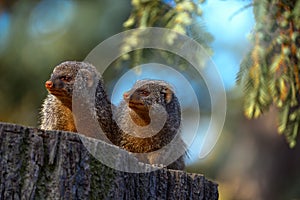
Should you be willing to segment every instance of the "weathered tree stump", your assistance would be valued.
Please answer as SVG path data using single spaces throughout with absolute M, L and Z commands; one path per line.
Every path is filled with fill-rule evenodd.
M 218 193 L 217 184 L 207 180 L 202 175 L 186 173 L 182 171 L 170 170 L 163 168 L 147 173 L 130 173 L 118 171 L 106 166 L 92 156 L 87 150 L 83 144 L 78 134 L 60 131 L 45 131 L 34 128 L 30 128 L 14 124 L 0 123 L 0 199 L 96 199 L 202 199 L 209 200 L 218 199 Z M 117 150 L 117 147 L 104 143 L 103 141 L 97 140 L 96 142 L 102 145 L 108 145 Z

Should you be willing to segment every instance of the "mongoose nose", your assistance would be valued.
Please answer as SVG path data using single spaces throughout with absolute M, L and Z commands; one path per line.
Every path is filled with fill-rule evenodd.
M 123 95 L 123 97 L 125 100 L 129 98 L 130 96 L 128 92 L 125 92 Z
M 53 84 L 53 82 L 51 81 L 46 81 L 45 83 L 45 87 L 48 89 L 52 88 Z

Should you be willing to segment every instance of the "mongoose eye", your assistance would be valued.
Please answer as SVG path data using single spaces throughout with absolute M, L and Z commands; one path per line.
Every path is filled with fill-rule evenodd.
M 61 80 L 65 82 L 70 82 L 72 78 L 68 76 L 61 76 L 60 79 Z
M 139 94 L 142 96 L 149 96 L 150 92 L 145 90 L 141 90 L 140 92 L 139 90 Z

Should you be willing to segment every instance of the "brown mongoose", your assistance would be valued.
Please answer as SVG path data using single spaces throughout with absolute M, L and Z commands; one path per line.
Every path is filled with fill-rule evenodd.
M 141 80 L 136 82 L 131 90 L 124 93 L 123 97 L 124 99 L 117 108 L 115 114 L 117 123 L 123 131 L 121 142 L 121 146 L 128 151 L 135 153 L 147 153 L 146 160 L 151 164 L 162 164 L 161 159 L 158 159 L 161 153 L 170 155 L 170 152 L 174 151 L 178 151 L 177 158 L 174 159 L 172 164 L 168 165 L 168 168 L 179 169 L 183 169 L 185 166 L 184 162 L 185 150 L 185 145 L 179 134 L 180 133 L 181 117 L 181 111 L 179 102 L 173 91 L 172 87 L 166 82 L 159 80 Z M 165 150 L 157 153 L 154 152 L 161 149 L 171 143 L 175 143 Z M 162 126 L 158 124 L 161 120 Z M 149 126 L 154 123 L 154 127 Z
M 92 105 L 95 113 L 93 113 L 96 117 L 104 133 L 106 133 L 109 140 L 115 144 L 119 137 L 112 135 L 117 128 L 115 126 L 112 118 L 111 103 L 107 95 L 102 78 L 93 65 L 84 62 L 70 61 L 66 61 L 55 67 L 51 75 L 50 79 L 46 81 L 45 86 L 49 93 L 42 106 L 41 115 L 41 129 L 50 130 L 60 130 L 78 132 L 75 125 L 74 116 L 72 110 L 72 101 L 75 79 L 79 71 L 84 73 L 85 82 L 80 82 L 83 94 L 88 88 L 95 86 L 95 92 L 91 95 L 95 95 L 94 101 Z M 84 104 L 90 107 L 89 103 Z
M 103 80 L 93 65 L 87 63 L 72 61 L 68 61 L 60 64 L 53 70 L 50 80 L 46 81 L 45 86 L 49 92 L 42 107 L 42 115 L 41 128 L 48 130 L 61 130 L 77 132 L 72 111 L 72 102 L 75 79 L 79 71 L 84 71 L 87 78 L 85 82 L 82 82 L 82 93 L 89 89 L 92 85 L 96 84 L 96 91 L 94 100 L 95 106 L 94 110 L 100 126 L 110 141 L 116 145 L 123 147 L 125 150 L 137 153 L 151 153 L 147 158 L 149 164 L 159 164 L 164 162 L 158 159 L 161 153 L 156 154 L 151 152 L 158 150 L 169 144 L 178 132 L 181 120 L 180 105 L 169 84 L 165 82 L 156 80 L 146 80 L 138 81 L 130 91 L 124 94 L 125 101 L 116 109 L 116 118 L 121 127 L 119 128 L 114 119 L 112 113 L 112 105 L 105 90 Z M 158 108 L 151 118 L 160 120 L 164 113 L 160 113 L 160 108 L 154 105 L 161 105 L 166 111 L 166 122 L 162 117 L 163 127 L 156 135 L 155 129 L 153 137 L 147 137 L 152 132 L 146 126 L 150 124 L 151 108 Z M 184 156 L 180 156 L 175 162 L 167 167 L 180 170 L 184 168 Z M 139 136 L 144 135 L 144 137 L 136 137 L 128 134 L 128 130 L 137 131 Z M 185 146 L 180 137 L 176 145 L 177 150 Z M 129 121 L 131 120 L 140 127 L 146 127 L 146 129 L 142 130 L 132 127 L 133 123 Z M 90 78 L 95 75 L 98 79 Z M 90 101 L 86 104 L 89 108 Z M 182 151 L 178 151 L 182 155 Z M 167 151 L 162 152 L 167 154 Z

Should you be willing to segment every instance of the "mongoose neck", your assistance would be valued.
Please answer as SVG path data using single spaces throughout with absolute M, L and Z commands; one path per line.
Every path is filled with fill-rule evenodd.
M 151 120 L 149 114 L 149 112 L 136 112 L 131 109 L 130 108 L 130 112 L 129 113 L 132 120 L 136 125 L 141 126 L 146 126 L 150 124 Z

